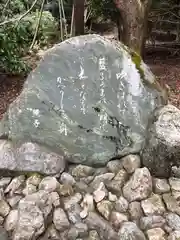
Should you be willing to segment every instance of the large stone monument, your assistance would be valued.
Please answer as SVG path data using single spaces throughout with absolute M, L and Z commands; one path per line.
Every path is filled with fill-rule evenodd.
M 154 76 L 138 55 L 131 51 L 122 44 L 118 42 L 112 42 L 98 35 L 87 35 L 69 39 L 55 46 L 47 51 L 38 66 L 28 77 L 24 85 L 23 91 L 17 99 L 10 105 L 8 110 L 0 124 L 0 133 L 1 139 L 5 139 L 10 145 L 9 149 L 14 149 L 13 156 L 14 158 L 11 170 L 22 170 L 22 165 L 24 170 L 36 171 L 36 165 L 39 161 L 38 171 L 45 173 L 53 173 L 60 171 L 61 167 L 56 168 L 57 161 L 62 161 L 92 165 L 103 165 L 113 158 L 120 157 L 130 153 L 139 153 L 144 143 L 149 122 L 155 109 L 166 104 L 165 94 L 157 82 Z M 47 154 L 54 153 L 61 157 L 55 157 L 55 164 L 52 171 L 47 171 L 48 165 L 50 168 L 53 158 L 47 161 Z M 8 159 L 5 164 L 0 165 L 0 168 L 9 168 Z M 42 147 L 45 157 L 39 153 Z M 44 159 L 46 159 L 46 167 L 42 167 Z M 36 156 L 33 164 L 31 162 L 34 156 Z M 0 163 L 4 156 L 0 155 Z M 7 149 L 7 144 L 3 143 Z M 26 159 L 26 164 L 22 163 Z M 12 154 L 7 158 L 11 158 Z M 30 166 L 34 166 L 32 170 Z

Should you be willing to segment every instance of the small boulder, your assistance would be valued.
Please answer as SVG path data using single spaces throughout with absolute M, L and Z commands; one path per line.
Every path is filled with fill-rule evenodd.
M 12 178 L 10 177 L 4 177 L 0 178 L 0 189 L 4 189 L 6 187 L 8 187 L 6 186 L 10 183 Z
M 134 240 L 146 240 L 146 238 L 143 232 L 139 229 L 135 223 L 131 222 L 124 222 L 121 227 L 118 233 L 118 236 L 119 234 L 121 240 L 125 240 L 129 239 Z
M 179 191 L 180 193 L 180 179 L 178 178 L 173 177 L 169 178 L 169 183 L 172 191 Z
M 154 114 L 154 119 L 149 126 L 147 137 L 144 147 L 141 154 L 143 165 L 147 167 L 154 176 L 162 178 L 166 178 L 170 176 L 172 171 L 171 166 L 175 166 L 180 167 L 180 110 L 175 107 L 176 106 L 168 105 L 156 110 Z
M 167 179 L 165 179 L 153 178 L 153 189 L 155 193 L 160 194 L 170 192 L 170 185 L 168 183 Z
M 60 197 L 58 193 L 56 192 L 51 192 L 50 195 L 51 201 L 53 205 L 55 208 L 60 206 L 61 204 Z
M 110 215 L 113 208 L 113 203 L 107 200 L 104 200 L 100 202 L 97 204 L 97 209 L 100 214 L 107 220 L 109 220 Z
M 43 178 L 39 185 L 39 190 L 43 190 L 48 192 L 49 193 L 56 191 L 60 184 L 58 182 L 55 177 L 46 177 L 44 178 Z
M 9 185 L 7 186 L 4 192 L 5 194 L 10 193 L 8 194 L 13 195 L 18 189 L 19 191 L 19 189 L 25 182 L 25 177 L 24 175 L 20 175 L 20 176 L 13 178 Z
M 179 202 L 169 193 L 165 193 L 167 194 L 163 194 L 163 199 L 165 203 L 167 210 L 169 211 L 177 214 L 180 215 L 180 209 Z
M 69 228 L 70 224 L 65 212 L 64 211 L 64 210 L 60 208 L 56 208 L 54 211 L 53 216 L 53 222 L 55 226 L 55 227 L 58 231 L 63 232 L 65 230 Z
M 149 240 L 166 240 L 165 235 L 165 233 L 163 229 L 159 228 L 153 228 L 155 229 L 150 229 L 146 232 L 148 239 Z
M 10 210 L 10 206 L 9 205 L 4 199 L 0 199 L 0 216 L 5 217 L 9 214 Z
M 99 187 L 93 192 L 93 196 L 96 203 L 100 202 L 101 201 L 106 197 L 108 193 L 103 182 L 102 181 L 99 185 Z
M 73 175 L 72 177 L 69 173 L 63 172 L 61 175 L 60 180 L 62 184 L 68 184 L 73 186 L 76 182 L 74 178 L 73 179 Z
M 161 216 L 149 216 L 145 217 L 141 217 L 140 222 L 140 227 L 142 230 L 146 230 L 154 228 L 160 228 L 164 226 L 166 222 L 166 220 Z
M 149 170 L 146 168 L 138 168 L 140 169 L 136 169 L 134 173 L 130 179 L 125 185 L 123 188 L 123 193 L 125 198 L 130 202 L 140 200 L 142 200 L 146 198 L 151 194 L 152 190 L 152 179 Z
M 7 232 L 8 231 L 13 231 L 15 228 L 17 223 L 18 217 L 18 210 L 16 209 L 12 210 L 11 210 L 9 214 L 6 218 L 4 225 L 4 226 Z
M 166 212 L 164 204 L 162 200 L 161 196 L 160 196 L 156 194 L 152 194 L 152 196 L 146 199 L 141 201 L 141 206 L 146 216 L 155 215 L 162 215 Z
M 168 235 L 168 240 L 179 240 L 180 238 L 180 231 L 175 231 L 171 232 L 169 236 Z
M 113 211 L 111 214 L 110 219 L 111 220 L 109 220 L 114 229 L 117 231 L 119 230 L 121 225 L 123 222 L 127 222 L 128 220 L 128 216 L 122 213 L 117 212 Z
M 120 198 L 115 202 L 115 207 L 114 207 L 116 211 L 122 213 L 126 213 L 128 209 L 128 205 L 129 205 L 127 200 L 122 196 L 118 197 Z
M 166 219 L 167 223 L 172 230 L 177 230 L 177 232 L 180 228 L 180 216 L 176 215 L 178 214 L 173 213 L 169 213 L 166 215 Z
M 65 166 L 65 160 L 63 156 L 59 154 L 59 155 L 37 144 L 30 142 L 24 142 L 23 140 L 22 144 L 16 147 L 15 148 L 13 143 L 9 140 L 0 140 L 0 170 L 6 171 L 19 172 L 27 172 L 31 173 L 34 172 L 38 172 L 47 175 L 59 174 L 64 170 Z
M 18 215 L 17 224 L 14 230 L 13 239 L 14 240 L 22 240 L 20 239 L 28 240 L 32 238 L 32 237 L 36 237 L 36 238 L 41 235 L 44 231 L 45 229 L 45 225 L 44 220 L 43 213 L 37 205 L 33 202 L 28 202 L 24 199 L 22 199 L 19 204 L 18 209 Z
M 118 234 L 117 233 L 112 227 L 108 221 L 104 219 L 100 216 L 97 214 L 93 212 L 90 212 L 85 220 L 85 222 L 87 225 L 89 230 L 96 230 L 98 233 L 100 237 L 100 239 L 107 240 L 111 240 L 111 239 L 115 240 L 119 240 Z
M 116 174 L 117 174 L 117 172 L 123 168 L 122 162 L 121 159 L 116 159 L 118 160 L 112 160 L 107 163 L 107 167 L 108 171 L 112 172 Z
M 136 169 L 141 167 L 141 161 L 139 155 L 135 155 L 132 154 L 128 155 L 124 157 L 121 159 L 124 169 L 130 174 L 132 174 Z
M 134 201 L 135 202 L 131 202 L 129 205 L 129 211 L 131 220 L 139 220 L 143 215 L 144 217 L 143 211 L 141 207 L 141 206 L 140 202 Z

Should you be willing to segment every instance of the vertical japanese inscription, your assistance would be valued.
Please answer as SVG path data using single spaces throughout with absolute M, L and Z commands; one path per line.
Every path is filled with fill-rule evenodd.
M 103 107 L 107 102 L 106 103 L 105 88 L 105 79 L 107 71 L 107 59 L 103 56 L 104 57 L 100 57 L 99 60 L 98 65 L 99 63 L 100 80 L 100 100 L 102 104 Z M 105 130 L 105 129 L 108 123 L 108 116 L 105 110 L 106 109 L 101 109 L 100 114 L 99 112 L 100 122 L 100 130 L 106 131 Z M 107 79 L 106 80 L 107 82 Z
M 84 115 L 85 113 L 86 115 L 86 108 L 85 103 L 86 97 L 85 86 L 84 79 L 86 79 L 89 77 L 85 76 L 84 69 L 82 66 L 83 65 L 80 65 L 80 69 L 79 78 L 81 80 L 81 84 L 80 99 L 80 109 Z
M 63 135 L 67 136 L 67 126 L 65 122 L 65 121 L 64 117 L 65 118 L 63 101 L 64 95 L 64 90 L 65 86 L 62 83 L 62 79 L 63 78 L 59 77 L 57 79 L 57 83 L 58 85 L 57 86 L 60 90 L 60 111 L 61 109 L 62 122 L 60 122 L 60 126 L 58 132 L 59 130 L 60 134 L 65 134 Z

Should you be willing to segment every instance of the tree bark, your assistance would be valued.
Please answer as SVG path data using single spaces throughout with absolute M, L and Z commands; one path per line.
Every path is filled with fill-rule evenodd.
M 148 15 L 152 1 L 153 0 L 114 0 L 114 2 L 120 13 L 120 17 L 122 20 L 123 27 L 123 31 L 121 35 L 121 41 L 126 45 L 139 54 L 142 56 L 146 38 L 147 27 Z
M 74 0 L 74 18 L 75 34 L 76 36 L 81 35 L 85 34 L 84 33 L 84 12 L 85 4 L 85 0 Z

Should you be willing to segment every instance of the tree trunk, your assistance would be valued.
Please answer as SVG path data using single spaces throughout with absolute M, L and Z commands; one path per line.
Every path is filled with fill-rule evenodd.
M 132 49 L 139 54 L 142 55 L 146 38 L 147 27 L 148 15 L 150 8 L 152 0 L 114 0 L 116 6 L 120 12 L 120 18 L 122 19 L 123 23 L 123 30 L 121 38 L 121 41 L 126 45 Z
M 74 20 L 75 30 L 75 34 L 76 36 L 81 35 L 85 34 L 84 33 L 84 12 L 85 4 L 85 0 L 74 0 Z

